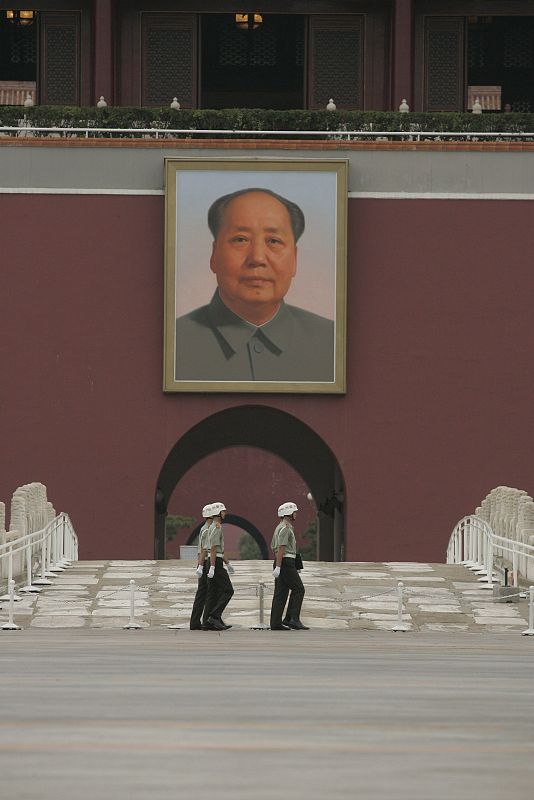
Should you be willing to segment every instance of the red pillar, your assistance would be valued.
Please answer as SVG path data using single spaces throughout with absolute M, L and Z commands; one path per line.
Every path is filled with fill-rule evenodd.
M 393 111 L 397 109 L 404 98 L 413 111 L 413 63 L 414 33 L 414 0 L 395 0 L 394 13 L 393 56 L 392 83 L 392 94 L 391 103 Z
M 95 106 L 101 94 L 111 106 L 114 102 L 114 75 L 113 52 L 113 0 L 94 0 L 94 72 L 93 97 Z

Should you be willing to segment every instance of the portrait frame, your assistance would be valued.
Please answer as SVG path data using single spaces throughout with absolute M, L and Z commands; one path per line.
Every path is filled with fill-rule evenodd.
M 165 158 L 165 230 L 164 351 L 163 392 L 344 394 L 346 390 L 346 317 L 348 161 L 343 159 L 250 158 L 179 158 Z M 185 335 L 179 321 L 187 319 L 200 307 L 207 308 L 217 288 L 219 278 L 210 269 L 210 255 L 214 240 L 207 223 L 207 210 L 219 196 L 256 188 L 288 199 L 302 209 L 307 224 L 298 243 L 298 266 L 284 306 L 329 324 L 328 343 L 332 357 L 327 369 L 311 378 L 295 373 L 295 378 L 275 375 L 276 368 L 264 379 L 226 376 L 217 356 L 217 368 L 209 366 L 205 358 L 202 362 L 202 374 L 180 373 L 180 358 L 198 345 L 199 338 L 192 333 Z

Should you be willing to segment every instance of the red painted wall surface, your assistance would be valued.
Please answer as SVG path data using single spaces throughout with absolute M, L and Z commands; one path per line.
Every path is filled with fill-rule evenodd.
M 531 490 L 534 472 L 532 399 L 534 390 L 532 315 L 531 203 L 519 201 L 350 200 L 349 204 L 348 335 L 348 394 L 340 397 L 254 396 L 253 401 L 290 412 L 315 430 L 337 455 L 346 483 L 347 560 L 442 560 L 454 521 L 473 510 L 491 488 L 501 483 Z M 224 408 L 251 402 L 249 396 L 167 395 L 162 394 L 163 206 L 162 197 L 0 195 L 2 326 L 0 342 L 1 498 L 7 502 L 16 486 L 36 479 L 46 484 L 56 508 L 70 512 L 79 535 L 81 558 L 144 558 L 153 556 L 154 488 L 165 457 L 183 433 L 209 415 Z

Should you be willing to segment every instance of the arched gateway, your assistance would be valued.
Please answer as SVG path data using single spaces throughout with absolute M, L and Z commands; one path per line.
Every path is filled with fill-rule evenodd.
M 192 467 L 204 458 L 224 448 L 244 446 L 256 447 L 274 454 L 283 459 L 297 471 L 310 489 L 317 507 L 318 531 L 318 556 L 320 560 L 342 560 L 344 551 L 344 485 L 339 463 L 330 449 L 316 432 L 296 417 L 280 410 L 260 405 L 246 405 L 224 410 L 208 417 L 193 427 L 179 439 L 167 456 L 158 478 L 155 500 L 155 559 L 165 559 L 165 525 L 168 503 L 177 484 Z

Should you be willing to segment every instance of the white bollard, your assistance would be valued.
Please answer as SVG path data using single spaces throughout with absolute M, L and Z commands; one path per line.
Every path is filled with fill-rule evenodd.
M 130 581 L 130 618 L 128 623 L 122 629 L 139 629 L 143 626 L 135 622 L 135 593 L 136 587 L 135 582 L 132 578 Z
M 403 591 L 404 587 L 403 582 L 399 581 L 397 586 L 398 600 L 398 617 L 397 622 L 392 628 L 393 631 L 398 632 L 398 631 L 405 632 L 409 630 L 409 628 L 403 621 Z
M 259 582 L 256 591 L 257 595 L 259 599 L 259 624 L 251 626 L 253 630 L 265 630 L 271 627 L 265 623 L 264 618 L 265 589 L 265 582 Z
M 529 588 L 529 624 L 528 629 L 522 632 L 522 635 L 530 636 L 534 636 L 534 586 L 531 585 Z
M 14 596 L 15 582 L 11 579 L 9 582 L 9 615 L 8 622 L 2 625 L 2 630 L 21 630 L 20 626 L 16 625 L 13 618 L 14 608 Z

